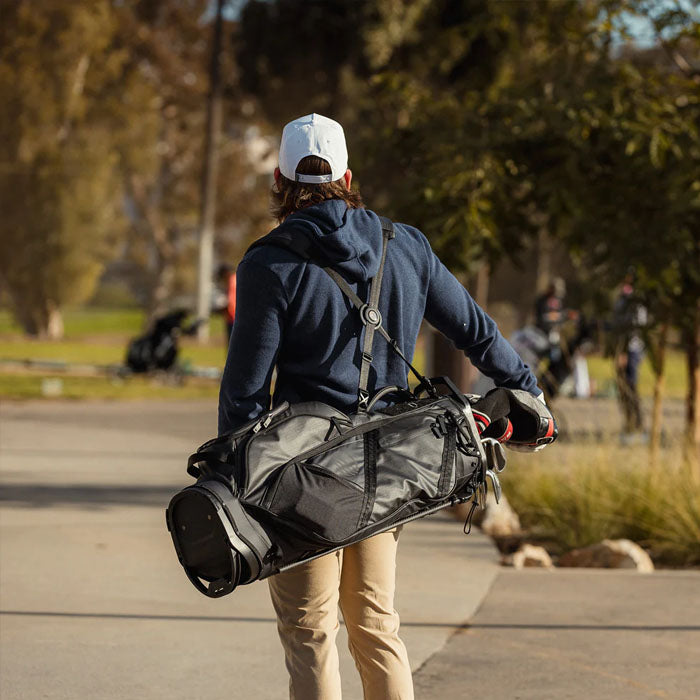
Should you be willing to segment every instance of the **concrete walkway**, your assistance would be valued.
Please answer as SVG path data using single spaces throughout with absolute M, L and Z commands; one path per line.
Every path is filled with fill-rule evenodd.
M 186 456 L 213 433 L 215 407 L 211 403 L 165 404 L 160 403 L 5 404 L 0 411 L 0 474 L 3 483 L 0 498 L 0 697 L 4 700 L 47 698 L 66 700 L 132 698 L 162 700 L 255 698 L 280 700 L 286 697 L 287 678 L 265 582 L 242 587 L 224 599 L 210 600 L 196 593 L 179 566 L 164 522 L 164 507 L 172 493 L 190 481 L 184 470 Z M 472 616 L 498 572 L 497 559 L 489 541 L 477 533 L 465 538 L 460 524 L 442 514 L 404 528 L 400 549 L 398 608 L 402 616 L 404 638 L 415 670 L 442 648 L 460 625 Z M 340 647 L 345 698 L 361 698 L 360 684 L 341 629 Z
M 566 698 L 632 700 L 647 698 L 694 700 L 700 697 L 700 571 L 661 571 L 648 576 L 631 571 L 580 570 L 524 571 L 502 570 L 481 608 L 468 626 L 453 636 L 442 651 L 430 659 L 415 676 L 416 698 L 488 698 L 492 700 L 561 700 Z
M 187 455 L 214 431 L 215 409 L 211 402 L 59 403 L 3 404 L 0 408 L 0 693 L 2 700 L 60 699 L 235 700 L 286 698 L 286 676 L 265 582 L 243 587 L 224 599 L 210 601 L 196 592 L 179 568 L 164 522 L 163 508 L 172 492 L 189 482 L 183 468 Z M 415 674 L 416 698 L 428 700 L 547 698 L 700 698 L 700 572 L 661 572 L 648 576 L 627 572 L 558 570 L 516 572 L 499 568 L 491 543 L 477 533 L 464 537 L 460 525 L 443 514 L 406 526 L 401 538 L 397 608 Z M 342 637 L 340 641 L 345 700 L 361 699 L 359 681 Z

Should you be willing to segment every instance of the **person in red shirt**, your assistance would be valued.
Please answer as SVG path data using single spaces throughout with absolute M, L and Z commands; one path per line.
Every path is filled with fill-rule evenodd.
M 218 311 L 223 314 L 225 322 L 226 346 L 228 345 L 232 330 L 235 317 L 236 305 L 236 274 L 234 268 L 228 264 L 225 263 L 220 265 L 217 271 L 217 279 L 221 292 L 219 297 L 220 301 L 216 306 Z

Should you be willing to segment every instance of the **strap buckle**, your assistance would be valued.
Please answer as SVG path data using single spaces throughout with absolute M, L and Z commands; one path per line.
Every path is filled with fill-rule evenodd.
M 368 407 L 369 399 L 369 394 L 367 391 L 360 389 L 358 392 L 358 412 L 366 412 Z
M 365 303 L 360 309 L 360 313 L 362 321 L 365 326 L 373 326 L 375 329 L 381 327 L 382 323 L 382 317 L 380 312 L 377 308 Z
M 391 239 L 395 238 L 396 232 L 392 221 L 386 217 L 381 216 L 379 217 L 383 233 L 386 235 L 387 239 Z

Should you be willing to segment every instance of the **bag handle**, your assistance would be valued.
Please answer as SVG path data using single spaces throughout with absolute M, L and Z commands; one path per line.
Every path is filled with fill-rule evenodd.
M 407 389 L 393 385 L 387 386 L 381 389 L 373 395 L 367 406 L 367 412 L 371 411 L 377 401 L 389 395 L 396 395 L 407 401 L 415 400 L 414 394 Z

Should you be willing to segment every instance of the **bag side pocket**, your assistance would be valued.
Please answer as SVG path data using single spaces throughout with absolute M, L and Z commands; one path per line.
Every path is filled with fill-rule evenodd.
M 301 525 L 313 533 L 333 542 L 340 542 L 354 534 L 363 504 L 364 497 L 363 490 L 355 484 L 311 463 L 295 463 L 286 466 L 280 476 L 268 501 L 267 508 L 271 513 Z

